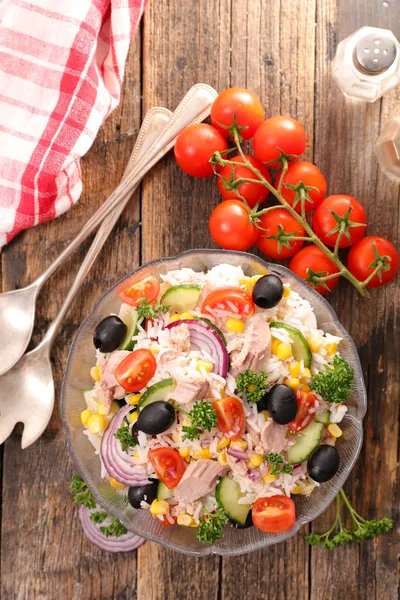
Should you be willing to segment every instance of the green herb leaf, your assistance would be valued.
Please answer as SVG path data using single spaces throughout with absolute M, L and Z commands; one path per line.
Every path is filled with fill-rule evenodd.
M 212 514 L 207 511 L 207 517 L 200 517 L 200 523 L 197 529 L 197 538 L 200 543 L 212 544 L 223 535 L 223 530 L 228 519 L 227 515 L 221 505 L 218 503 L 216 512 Z
M 111 515 L 111 524 L 107 526 L 100 527 L 100 531 L 107 537 L 119 537 L 127 533 L 127 528 L 115 517 Z
M 137 445 L 137 439 L 132 434 L 126 421 L 123 421 L 121 425 L 114 435 L 120 441 L 122 450 L 125 451 L 129 448 Z
M 236 386 L 239 393 L 246 398 L 247 402 L 252 403 L 256 403 L 262 400 L 266 393 L 268 388 L 268 378 L 266 374 L 262 372 L 257 372 L 246 369 L 244 372 L 239 375 L 236 381 Z
M 145 297 L 139 301 L 139 304 L 136 309 L 138 318 L 146 318 L 157 319 L 159 312 L 164 313 L 168 312 L 169 308 L 168 306 L 157 304 L 149 304 L 147 299 Z
M 267 462 L 271 465 L 270 474 L 278 476 L 283 473 L 291 475 L 293 470 L 291 465 L 285 463 L 284 459 L 281 454 L 275 453 L 269 453 L 265 458 Z
M 74 493 L 74 501 L 76 504 L 80 504 L 84 505 L 87 509 L 92 509 L 96 507 L 96 501 L 88 488 L 87 488 L 86 484 L 80 477 L 76 472 L 72 478 L 70 486 L 71 489 Z
M 326 402 L 335 403 L 346 402 L 349 398 L 354 375 L 354 370 L 341 355 L 336 355 L 332 363 L 325 365 L 325 370 L 312 376 L 310 384 L 310 388 L 319 393 Z
M 90 518 L 92 521 L 92 522 L 97 524 L 99 523 L 103 523 L 107 517 L 108 515 L 108 513 L 104 511 L 97 511 L 90 514 Z
M 185 433 L 182 437 L 182 441 L 199 439 L 201 434 L 205 431 L 209 431 L 217 424 L 217 416 L 215 411 L 210 402 L 206 401 L 201 401 L 196 403 L 189 415 L 192 423 L 188 426 L 183 426 L 181 430 Z

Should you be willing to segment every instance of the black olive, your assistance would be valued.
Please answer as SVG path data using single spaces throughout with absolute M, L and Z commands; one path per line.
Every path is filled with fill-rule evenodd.
M 315 482 L 322 483 L 328 481 L 335 475 L 339 467 L 340 455 L 335 447 L 328 445 L 321 445 L 314 451 L 308 459 L 307 466 L 309 475 Z
M 170 404 L 163 401 L 156 401 L 146 406 L 140 411 L 137 423 L 138 429 L 149 435 L 157 435 L 169 429 L 175 420 L 175 408 Z
M 96 327 L 93 338 L 94 346 L 102 352 L 105 353 L 110 353 L 117 349 L 125 336 L 127 331 L 127 327 L 123 321 L 118 317 L 114 315 L 112 315 L 103 319 Z
M 136 509 L 141 509 L 141 502 L 144 501 L 150 504 L 156 499 L 157 495 L 159 480 L 154 478 L 150 478 L 151 483 L 142 486 L 138 486 L 130 487 L 128 493 L 128 499 L 130 504 Z
M 244 525 L 239 524 L 235 522 L 232 522 L 234 528 L 239 529 L 245 529 L 253 526 L 252 511 L 251 509 L 250 509 L 246 519 L 246 521 Z
M 296 399 L 295 393 L 289 386 L 282 384 L 276 384 L 271 388 L 263 399 L 265 398 L 266 408 L 268 410 L 273 421 L 281 425 L 285 425 L 291 422 L 296 417 L 298 406 Z
M 252 299 L 256 305 L 264 309 L 268 309 L 272 308 L 278 304 L 282 298 L 284 289 L 281 279 L 277 275 L 269 274 L 258 279 L 254 286 L 252 294 Z

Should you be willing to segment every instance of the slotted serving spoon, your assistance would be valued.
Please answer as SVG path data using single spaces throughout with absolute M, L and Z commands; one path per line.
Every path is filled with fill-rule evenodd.
M 142 178 L 173 146 L 179 132 L 192 123 L 202 122 L 210 113 L 211 106 L 218 94 L 214 89 L 204 84 L 198 84 L 190 89 L 167 122 L 159 136 L 143 154 L 143 158 L 134 164 L 130 163 L 132 170 L 128 175 L 125 171 L 123 180 L 116 190 L 86 225 L 86 235 L 82 237 L 82 229 L 78 237 L 81 242 L 113 209 L 118 208 L 103 225 L 98 232 L 78 272 L 74 282 L 57 316 L 52 323 L 41 342 L 36 348 L 24 355 L 18 363 L 0 378 L 0 445 L 9 436 L 17 422 L 24 422 L 21 446 L 25 448 L 35 441 L 44 431 L 50 419 L 54 404 L 54 384 L 51 367 L 50 356 L 51 347 L 61 323 L 84 279 L 133 190 Z M 29 291 L 32 286 L 40 288 L 44 281 L 40 278 L 24 290 L 31 303 L 25 303 L 25 309 L 33 320 L 35 299 L 38 291 Z M 68 250 L 69 246 L 42 277 L 50 275 L 60 263 L 60 259 Z M 88 224 L 95 220 L 96 224 L 87 231 Z M 17 292 L 7 293 L 12 298 Z M 18 309 L 23 313 L 23 302 Z M 0 317 L 0 331 L 3 324 Z M 9 343 L 16 343 L 8 337 Z M 0 361 L 3 354 L 0 348 Z M 78 246 L 73 241 L 71 245 Z M 15 330 L 14 335 L 19 335 Z

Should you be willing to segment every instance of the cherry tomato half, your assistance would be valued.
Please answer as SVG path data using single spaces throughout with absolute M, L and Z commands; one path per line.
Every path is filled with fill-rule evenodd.
M 122 388 L 128 392 L 138 392 L 142 390 L 154 375 L 156 368 L 156 361 L 152 353 L 146 349 L 139 349 L 132 352 L 120 363 L 115 371 L 115 377 Z
M 148 455 L 158 477 L 164 483 L 168 489 L 173 489 L 179 482 L 184 474 L 185 468 L 184 463 L 182 458 L 176 450 L 172 448 L 162 447 L 164 448 L 150 449 Z
M 237 125 L 245 128 L 240 130 L 240 134 L 243 140 L 248 140 L 253 136 L 257 128 L 264 119 L 264 110 L 260 101 L 256 95 L 247 89 L 239 88 L 230 88 L 220 93 L 212 105 L 211 114 L 211 119 L 212 123 L 221 133 L 225 137 L 230 136 L 229 128 L 233 125 L 235 116 Z
M 314 245 L 310 245 L 300 250 L 291 260 L 289 264 L 289 269 L 302 279 L 307 282 L 309 286 L 315 289 L 322 295 L 332 291 L 339 281 L 339 277 L 330 279 L 325 282 L 326 287 L 320 284 L 315 285 L 306 279 L 309 277 L 309 269 L 320 275 L 318 276 L 332 275 L 340 271 L 328 256 L 327 257 L 321 249 Z
M 274 534 L 280 533 L 288 530 L 292 528 L 295 522 L 295 505 L 292 499 L 283 495 L 277 495 L 272 497 L 258 498 L 253 505 L 252 510 L 252 517 L 254 526 L 265 533 Z
M 241 437 L 245 424 L 245 413 L 241 402 L 237 398 L 227 397 L 213 402 L 212 405 L 217 415 L 217 426 L 224 434 L 230 434 L 230 440 L 236 440 Z
M 378 255 L 387 258 L 383 259 L 384 266 L 380 274 L 376 274 L 366 286 L 372 288 L 378 287 L 389 283 L 395 276 L 399 267 L 399 253 L 392 243 L 384 238 L 377 236 L 366 236 L 351 248 L 348 258 L 348 269 L 359 281 L 364 281 L 372 272 L 377 265 Z
M 295 419 L 288 424 L 288 428 L 290 432 L 296 433 L 306 428 L 314 419 L 316 413 L 309 413 L 310 409 L 314 408 L 315 404 L 318 400 L 315 394 L 308 392 L 304 390 L 297 389 L 295 393 L 298 407 L 297 412 Z
M 206 123 L 200 123 L 191 125 L 185 129 L 178 136 L 175 144 L 174 151 L 176 162 L 184 172 L 192 176 L 201 178 L 213 176 L 214 172 L 210 160 L 214 152 L 226 150 L 228 145 L 226 140 L 217 129 Z
M 134 307 L 138 306 L 143 297 L 147 299 L 148 303 L 151 303 L 155 301 L 160 291 L 160 285 L 158 280 L 154 277 L 148 277 L 142 281 L 127 287 L 117 292 L 121 300 L 125 303 Z
M 261 234 L 256 243 L 257 247 L 269 257 L 277 259 L 285 259 L 290 257 L 300 250 L 304 242 L 301 240 L 298 241 L 285 239 L 285 234 L 295 234 L 301 237 L 305 236 L 305 230 L 289 212 L 283 208 L 276 208 L 260 217 Z M 268 239 L 268 236 L 275 236 L 280 235 L 280 241 L 275 239 Z
M 165 527 L 171 527 L 175 525 L 177 521 L 176 517 L 169 514 L 169 520 L 166 515 L 153 515 L 160 523 L 162 525 Z M 173 522 L 169 522 L 171 518 Z
M 244 203 L 239 200 L 228 200 L 221 203 L 212 211 L 209 221 L 209 227 L 212 238 L 218 245 L 225 249 L 234 250 L 247 250 L 256 242 L 260 234 L 260 231 L 251 220 L 247 209 Z
M 285 155 L 290 156 L 293 161 L 304 152 L 306 144 L 306 135 L 303 126 L 297 121 L 290 117 L 284 116 L 276 116 L 268 119 L 259 126 L 254 136 L 253 143 L 253 149 L 257 158 L 272 168 L 276 168 L 280 166 L 279 160 L 282 151 Z
M 232 308 L 232 304 L 237 311 L 237 315 L 243 317 L 249 317 L 255 312 L 255 306 L 252 298 L 239 288 L 234 287 L 218 288 L 207 295 L 202 304 L 201 312 L 205 314 L 214 315 L 216 311 L 221 310 L 219 311 L 236 312 Z
M 229 181 L 232 177 L 235 179 L 245 178 L 252 179 L 258 179 L 256 175 L 247 167 L 233 166 L 228 164 L 219 170 L 218 183 L 218 188 L 224 200 L 235 199 L 245 199 L 250 208 L 254 208 L 257 203 L 263 203 L 269 194 L 269 190 L 263 184 L 251 183 L 244 183 L 238 187 L 236 191 L 232 189 L 229 190 L 225 188 L 223 178 Z M 271 184 L 271 178 L 270 173 L 263 163 L 253 156 L 245 155 L 247 160 L 256 168 L 260 171 L 261 175 Z M 243 163 L 243 158 L 239 155 L 229 159 L 232 161 Z
M 316 209 L 322 201 L 326 193 L 327 184 L 325 179 L 318 167 L 309 162 L 304 161 L 300 161 L 289 164 L 288 169 L 283 179 L 281 190 L 281 194 L 288 203 L 293 207 L 296 192 L 285 185 L 286 184 L 296 186 L 300 181 L 306 186 L 311 186 L 317 188 L 308 190 L 308 195 L 312 201 L 305 200 L 305 211 L 309 212 Z M 301 214 L 301 202 L 297 201 L 295 208 L 297 213 Z M 277 188 L 282 178 L 282 172 L 278 177 L 276 183 Z
M 350 196 L 346 195 L 333 195 L 325 198 L 314 213 L 312 221 L 313 230 L 323 243 L 329 246 L 334 247 L 339 234 L 338 231 L 334 231 L 335 228 L 339 228 L 338 218 L 343 217 L 349 212 L 348 218 L 349 222 L 354 223 L 356 226 L 349 226 L 348 232 L 349 236 L 343 235 L 339 244 L 340 248 L 348 247 L 354 244 L 364 236 L 366 228 L 366 214 L 364 209 L 358 201 Z

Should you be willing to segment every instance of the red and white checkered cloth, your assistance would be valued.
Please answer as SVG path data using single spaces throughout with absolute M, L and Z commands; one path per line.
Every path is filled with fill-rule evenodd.
M 79 160 L 91 146 L 102 123 L 119 102 L 125 63 L 131 39 L 143 12 L 147 0 L 0 0 L 0 248 L 22 230 L 51 219 L 63 213 L 77 201 L 82 189 Z

